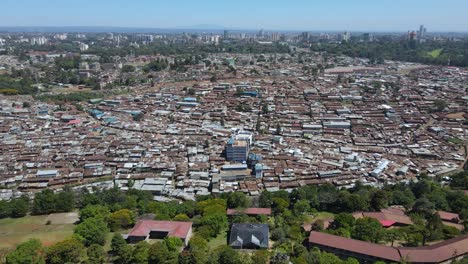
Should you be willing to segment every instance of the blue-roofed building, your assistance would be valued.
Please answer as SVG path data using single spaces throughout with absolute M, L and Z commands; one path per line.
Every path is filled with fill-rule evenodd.
M 260 154 L 250 153 L 248 157 L 248 162 L 249 166 L 253 167 L 258 163 L 262 161 L 262 156 Z
M 256 91 L 243 91 L 242 94 L 243 96 L 258 97 L 259 95 L 260 94 Z
M 191 97 L 187 97 L 183 99 L 185 100 L 183 101 L 188 102 L 197 102 L 197 98 Z
M 255 177 L 258 179 L 264 178 L 263 177 L 264 168 L 263 164 L 257 163 L 255 166 Z
M 117 118 L 115 117 L 106 117 L 105 119 L 104 117 L 104 122 L 110 124 L 114 124 L 119 122 Z
M 101 111 L 96 109 L 91 109 L 89 112 L 93 117 L 100 118 L 103 116 L 104 116 L 104 112 Z

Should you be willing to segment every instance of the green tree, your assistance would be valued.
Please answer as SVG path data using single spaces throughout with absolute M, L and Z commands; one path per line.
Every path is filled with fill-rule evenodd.
M 115 232 L 111 241 L 111 252 L 115 254 L 116 254 L 121 251 L 121 249 L 127 244 L 126 242 L 120 233 L 116 232 L 116 234 Z
M 152 245 L 151 246 L 149 253 L 148 263 L 151 264 L 176 264 L 178 261 L 178 256 L 177 252 L 170 252 L 165 243 L 159 242 L 157 242 Z
M 32 211 L 33 214 L 49 214 L 55 212 L 56 203 L 56 199 L 55 195 L 53 191 L 49 189 L 46 189 L 36 194 L 33 202 Z
M 401 231 L 398 229 L 387 229 L 389 230 L 385 230 L 385 234 L 384 239 L 386 242 L 390 242 L 392 247 L 394 246 L 394 241 L 397 240 L 401 239 L 402 237 Z
M 268 264 L 269 258 L 269 252 L 266 250 L 256 250 L 251 256 L 251 263 L 258 264 Z
M 431 214 L 434 210 L 435 207 L 433 203 L 428 200 L 427 198 L 423 197 L 416 200 L 412 208 L 412 212 L 425 215 Z
M 185 214 L 180 214 L 176 215 L 173 219 L 173 221 L 181 221 L 183 222 L 190 221 L 190 218 Z
M 379 243 L 384 237 L 385 231 L 377 219 L 365 217 L 357 220 L 356 221 L 354 228 L 352 232 L 352 237 L 360 240 L 367 241 L 375 243 Z
M 122 209 L 120 210 L 115 212 L 110 215 L 108 221 L 111 228 L 114 231 L 120 228 L 127 228 L 135 224 L 135 217 L 133 212 L 127 209 Z
M 184 242 L 179 238 L 175 237 L 171 237 L 167 236 L 168 237 L 165 237 L 163 241 L 165 244 L 169 251 L 178 251 L 184 244 Z
M 110 211 L 107 206 L 96 204 L 98 205 L 88 205 L 82 209 L 80 211 L 80 221 L 82 222 L 87 219 L 90 218 L 100 218 L 104 220 L 105 221 L 107 221 L 110 215 Z
M 207 262 L 208 258 L 208 245 L 207 241 L 203 238 L 199 236 L 195 236 L 190 239 L 188 246 L 188 250 L 190 254 L 191 261 L 195 264 L 203 264 Z
M 115 255 L 116 256 L 114 260 L 115 263 L 118 264 L 133 264 L 133 247 L 130 245 L 127 244 L 123 245 Z
M 222 247 L 216 249 L 216 252 L 218 256 L 218 263 L 229 264 L 237 264 L 242 263 L 241 255 L 236 251 L 230 247 L 228 246 L 220 246 Z
M 150 246 L 146 241 L 142 241 L 138 243 L 135 246 L 133 253 L 133 259 L 132 263 L 137 264 L 143 264 L 148 263 L 148 261 Z
M 84 221 L 76 226 L 74 233 L 78 235 L 83 238 L 86 245 L 96 244 L 103 245 L 105 244 L 105 237 L 108 232 L 108 228 L 106 224 L 103 219 L 97 218 L 89 218 Z
M 273 208 L 273 212 L 274 210 L 275 214 L 278 214 L 283 213 L 289 206 L 289 202 L 281 198 L 278 198 L 276 197 L 272 199 Z
M 122 68 L 122 72 L 129 73 L 129 72 L 133 72 L 137 69 L 132 65 L 124 65 Z
M 105 263 L 106 259 L 106 254 L 103 247 L 101 245 L 95 244 L 91 244 L 87 249 L 87 254 L 88 258 L 85 263 L 88 264 L 101 264 Z
M 380 211 L 380 210 L 388 207 L 388 200 L 387 193 L 383 190 L 377 190 L 371 194 L 371 200 L 370 204 L 372 208 L 376 211 Z
M 346 229 L 350 231 L 352 230 L 354 226 L 356 221 L 353 215 L 352 215 L 348 213 L 341 213 L 337 215 L 336 215 L 333 222 L 332 221 L 331 228 L 333 229 L 337 229 L 342 228 Z
M 230 208 L 246 208 L 248 207 L 250 202 L 246 195 L 242 192 L 233 192 L 228 195 L 227 204 L 229 209 Z
M 304 200 L 298 200 L 294 205 L 294 212 L 297 214 L 302 214 L 306 212 L 309 212 L 311 209 L 309 202 L 310 201 Z
M 445 100 L 438 99 L 434 101 L 434 107 L 436 107 L 432 110 L 435 112 L 441 112 L 448 106 L 447 102 L 443 101 Z
M 74 194 L 71 189 L 67 187 L 65 190 L 56 194 L 55 203 L 55 211 L 58 212 L 69 212 L 73 210 L 75 206 L 75 199 Z
M 21 197 L 23 198 L 19 198 L 13 199 L 9 202 L 8 211 L 11 217 L 17 218 L 18 217 L 25 217 L 29 210 L 29 203 L 26 197 Z
M 6 260 L 6 264 L 45 264 L 45 254 L 44 249 L 40 241 L 36 239 L 31 239 L 18 245 L 16 249 L 8 254 L 7 253 Z
M 83 244 L 79 241 L 75 239 L 69 239 L 57 243 L 47 249 L 46 258 L 46 262 L 49 264 L 79 263 L 84 257 L 85 255 L 85 248 Z

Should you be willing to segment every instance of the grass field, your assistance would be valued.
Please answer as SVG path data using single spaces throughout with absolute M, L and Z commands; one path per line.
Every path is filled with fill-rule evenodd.
M 54 224 L 46 225 L 48 215 L 43 216 L 28 216 L 20 218 L 12 218 L 0 219 L 0 249 L 5 248 L 13 248 L 18 244 L 32 238 L 36 238 L 42 241 L 43 244 L 47 246 L 70 237 L 73 234 L 74 224 Z
M 317 212 L 319 213 L 314 213 L 309 216 L 307 216 L 305 223 L 313 223 L 318 220 L 322 220 L 334 219 L 334 215 L 333 213 L 325 212 Z
M 222 232 L 215 238 L 211 239 L 208 243 L 208 247 L 211 251 L 212 250 L 222 245 L 227 245 L 227 230 L 226 230 Z
M 440 55 L 443 50 L 444 49 L 438 49 L 434 50 L 430 52 L 428 52 L 428 55 L 432 57 L 432 58 L 436 58 L 440 56 Z

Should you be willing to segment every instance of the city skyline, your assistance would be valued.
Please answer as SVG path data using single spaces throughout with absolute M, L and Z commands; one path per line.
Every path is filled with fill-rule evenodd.
M 195 1 L 177 0 L 169 2 L 140 0 L 129 4 L 123 0 L 94 2 L 87 0 L 77 2 L 29 0 L 17 1 L 7 0 L 3 5 L 4 14 L 0 19 L 0 27 L 104 27 L 182 29 L 211 29 L 252 30 L 259 29 L 285 31 L 345 31 L 365 31 L 380 32 L 417 30 L 422 23 L 432 32 L 466 32 L 468 28 L 468 20 L 464 17 L 463 10 L 468 10 L 468 2 L 459 0 L 447 0 L 441 5 L 440 1 L 424 1 L 418 0 L 409 2 L 400 0 L 394 1 L 385 0 L 376 2 L 367 0 L 351 1 L 336 0 L 324 2 L 298 0 L 291 3 L 264 0 L 249 2 L 243 0 L 224 3 L 209 0 Z

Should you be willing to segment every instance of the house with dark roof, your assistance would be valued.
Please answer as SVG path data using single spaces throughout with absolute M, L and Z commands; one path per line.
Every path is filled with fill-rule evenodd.
M 229 245 L 234 248 L 239 249 L 267 249 L 269 241 L 269 228 L 267 224 L 261 224 L 239 223 L 235 223 L 231 227 L 229 239 Z
M 140 220 L 128 234 L 126 238 L 129 243 L 136 243 L 140 241 L 151 239 L 163 239 L 167 236 L 172 237 L 178 237 L 183 241 L 186 246 L 192 235 L 192 222 L 165 221 L 144 220 Z

